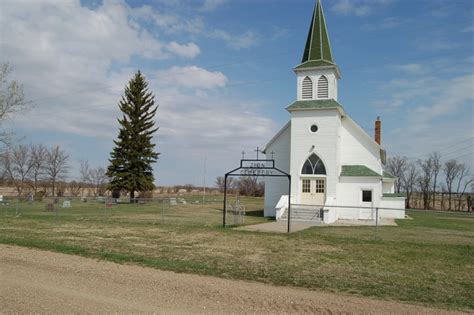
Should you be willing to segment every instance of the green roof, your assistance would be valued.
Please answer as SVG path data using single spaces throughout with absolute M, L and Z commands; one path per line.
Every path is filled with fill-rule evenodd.
M 367 167 L 363 165 L 343 165 L 342 168 L 341 175 L 339 176 L 344 176 L 363 177 L 381 177 L 381 175 Z
M 330 65 L 334 65 L 334 63 L 325 18 L 320 0 L 318 0 L 314 10 L 309 30 L 301 65 L 296 68 L 304 68 L 322 66 L 317 63 L 313 64 L 307 63 L 309 61 L 325 61 L 330 63 Z
M 391 178 L 395 179 L 396 177 L 388 172 L 384 171 L 383 173 L 383 177 L 386 178 Z
M 390 197 L 388 198 L 393 197 L 391 198 L 396 197 L 396 198 L 403 197 L 407 197 L 406 193 L 383 193 L 383 197 Z
M 296 71 L 298 69 L 308 68 L 321 67 L 338 67 L 333 63 L 328 61 L 322 60 L 313 60 L 311 61 L 307 61 L 295 67 Z
M 290 105 L 286 108 L 288 111 L 297 110 L 301 110 L 322 109 L 340 109 L 344 112 L 344 109 L 342 105 L 335 100 L 333 99 L 320 99 L 318 100 L 308 100 L 296 101 Z

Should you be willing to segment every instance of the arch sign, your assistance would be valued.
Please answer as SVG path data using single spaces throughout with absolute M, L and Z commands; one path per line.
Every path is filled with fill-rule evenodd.
M 244 159 L 244 152 L 240 161 L 240 166 L 225 174 L 224 179 L 224 200 L 223 223 L 223 227 L 226 228 L 227 208 L 227 180 L 229 176 L 240 177 L 246 177 L 250 176 L 257 177 L 286 177 L 288 180 L 288 233 L 290 233 L 291 203 L 290 205 L 291 195 L 291 175 L 275 167 L 275 161 L 272 155 L 272 159 L 259 159 L 258 155 L 259 149 L 257 147 L 257 159 Z

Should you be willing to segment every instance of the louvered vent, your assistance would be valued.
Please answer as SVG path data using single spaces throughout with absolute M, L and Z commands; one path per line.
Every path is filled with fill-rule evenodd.
M 328 80 L 323 74 L 318 81 L 318 98 L 328 98 Z
M 305 77 L 302 84 L 302 99 L 312 99 L 313 97 L 313 86 L 312 81 L 309 77 Z

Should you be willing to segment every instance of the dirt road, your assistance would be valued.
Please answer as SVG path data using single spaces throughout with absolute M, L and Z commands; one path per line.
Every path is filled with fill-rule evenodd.
M 338 314 L 343 313 L 386 314 L 423 314 L 444 313 L 444 311 L 393 302 L 389 302 L 317 292 L 292 288 L 271 286 L 263 284 L 168 272 L 135 266 L 118 264 L 62 254 L 10 246 L 0 245 L 0 313 L 156 313 L 160 314 L 213 313 L 315 313 Z

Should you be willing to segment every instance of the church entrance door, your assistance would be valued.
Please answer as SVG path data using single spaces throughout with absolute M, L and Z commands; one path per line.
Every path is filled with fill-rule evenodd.
M 301 178 L 301 203 L 303 204 L 323 206 L 325 202 L 326 178 Z

